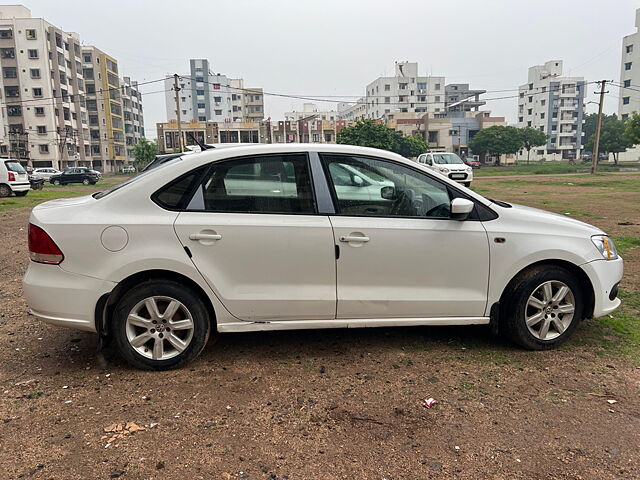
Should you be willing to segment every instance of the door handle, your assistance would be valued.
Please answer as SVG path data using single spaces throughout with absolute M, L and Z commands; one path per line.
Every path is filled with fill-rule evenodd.
M 189 239 L 195 241 L 205 240 L 212 241 L 216 241 L 222 239 L 222 235 L 218 234 L 196 233 L 194 233 L 189 235 Z
M 356 242 L 365 243 L 370 241 L 370 237 L 364 236 L 346 235 L 348 236 L 342 236 L 338 239 L 342 242 Z

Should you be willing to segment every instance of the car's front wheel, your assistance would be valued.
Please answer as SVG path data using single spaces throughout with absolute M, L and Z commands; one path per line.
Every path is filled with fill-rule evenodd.
M 82 183 L 84 183 L 82 184 L 86 186 L 89 185 L 91 183 L 90 180 L 85 178 L 86 179 L 83 179 Z
M 56 179 L 55 178 L 52 182 L 54 186 L 55 185 L 57 186 L 61 185 L 61 184 L 60 180 Z
M 7 197 L 11 195 L 12 191 L 10 187 L 6 185 L 2 184 L 1 186 L 0 184 L 0 197 Z
M 27 195 L 28 194 L 28 190 L 26 191 L 14 192 L 17 197 L 22 197 Z
M 580 283 L 569 271 L 557 266 L 540 266 L 525 272 L 512 282 L 508 295 L 501 310 L 501 327 L 506 335 L 514 342 L 528 349 L 541 350 L 553 348 L 565 342 L 573 333 L 582 318 L 584 299 Z
M 464 182 L 464 186 L 467 187 L 467 188 L 471 186 L 471 182 Z
M 113 316 L 112 331 L 116 347 L 123 358 L 132 365 L 138 368 L 150 370 L 165 370 L 180 367 L 195 358 L 202 351 L 208 340 L 210 332 L 210 321 L 208 311 L 201 298 L 190 289 L 173 281 L 165 280 L 150 280 L 129 290 L 118 303 Z

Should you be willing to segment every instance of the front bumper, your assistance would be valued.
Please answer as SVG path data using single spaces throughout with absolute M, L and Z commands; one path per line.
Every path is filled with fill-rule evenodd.
M 619 283 L 623 275 L 623 261 L 620 257 L 615 260 L 597 260 L 581 265 L 581 267 L 588 276 L 594 289 L 594 308 L 593 317 L 599 317 L 604 316 L 615 310 L 622 303 L 619 298 L 610 299 L 611 290 Z
M 470 172 L 464 171 L 452 171 L 454 172 L 449 172 L 447 175 L 449 179 L 453 180 L 459 183 L 463 183 L 470 182 L 473 180 L 473 173 L 471 170 Z
M 70 273 L 55 265 L 49 265 L 30 262 L 23 280 L 23 289 L 28 305 L 35 316 L 48 323 L 88 331 L 96 332 L 95 319 L 95 310 L 97 303 L 101 296 L 112 291 L 116 284 L 91 277 Z

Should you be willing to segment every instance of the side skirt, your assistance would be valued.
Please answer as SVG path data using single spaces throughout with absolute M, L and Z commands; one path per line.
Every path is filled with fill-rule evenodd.
M 375 319 L 348 319 L 326 320 L 282 321 L 260 322 L 251 322 L 243 321 L 218 324 L 217 328 L 220 333 L 277 330 L 319 329 L 334 328 L 347 328 L 421 326 L 443 326 L 466 325 L 484 325 L 490 323 L 490 317 L 444 317 L 440 318 L 397 318 Z

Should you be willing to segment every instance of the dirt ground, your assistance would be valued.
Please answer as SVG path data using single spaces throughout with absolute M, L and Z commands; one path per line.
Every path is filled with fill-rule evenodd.
M 605 319 L 583 322 L 574 341 L 562 349 L 549 352 L 525 352 L 491 336 L 486 327 L 369 329 L 228 334 L 211 343 L 198 360 L 183 370 L 155 373 L 135 371 L 123 364 L 111 350 L 96 354 L 96 336 L 46 325 L 29 315 L 21 290 L 21 278 L 27 264 L 26 231 L 29 209 L 13 209 L 0 214 L 0 467 L 0 478 L 69 479 L 117 478 L 134 479 L 477 479 L 640 479 L 640 360 L 632 344 L 638 311 L 628 307 L 610 321 L 627 321 L 630 333 L 608 331 Z M 640 238 L 640 175 L 596 177 L 574 177 L 477 180 L 480 193 L 565 213 L 602 227 L 614 236 Z M 627 274 L 623 286 L 631 304 L 640 288 L 640 247 L 625 252 Z M 104 432 L 128 421 L 145 428 L 127 435 Z M 429 410 L 421 404 L 430 396 L 439 402 Z

